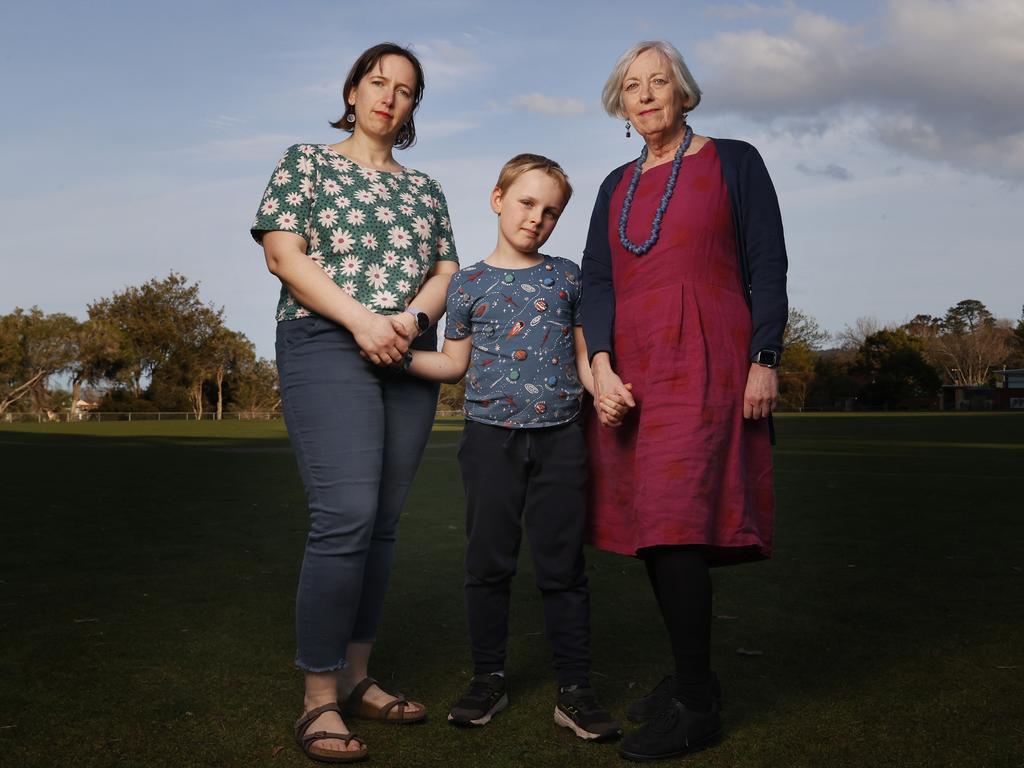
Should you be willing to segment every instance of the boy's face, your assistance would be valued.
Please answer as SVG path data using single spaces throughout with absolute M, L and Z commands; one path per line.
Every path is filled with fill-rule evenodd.
M 530 170 L 517 177 L 504 193 L 498 187 L 493 191 L 491 200 L 492 210 L 499 215 L 499 238 L 516 250 L 525 254 L 535 254 L 544 244 L 552 232 L 565 204 L 565 196 L 559 183 L 543 170 Z

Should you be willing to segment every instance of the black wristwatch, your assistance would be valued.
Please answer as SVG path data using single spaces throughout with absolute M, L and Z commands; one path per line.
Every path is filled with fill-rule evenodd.
M 413 315 L 416 320 L 419 335 L 426 331 L 430 324 L 430 320 L 428 315 L 414 307 L 408 306 L 405 311 Z
M 773 369 L 779 367 L 781 356 L 778 351 L 771 349 L 761 349 L 751 358 L 751 362 Z

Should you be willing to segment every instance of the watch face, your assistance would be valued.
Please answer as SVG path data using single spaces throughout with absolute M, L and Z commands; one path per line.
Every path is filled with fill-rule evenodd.
M 754 363 L 770 367 L 776 367 L 779 363 L 779 354 L 774 350 L 760 350 L 755 357 Z
M 418 327 L 421 332 L 426 330 L 429 326 L 429 317 L 426 313 L 420 312 L 416 314 L 416 318 Z

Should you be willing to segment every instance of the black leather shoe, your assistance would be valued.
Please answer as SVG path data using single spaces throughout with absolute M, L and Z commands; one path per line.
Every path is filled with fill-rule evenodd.
M 628 734 L 622 739 L 618 751 L 621 757 L 634 761 L 649 761 L 673 758 L 698 751 L 714 742 L 721 734 L 722 730 L 717 699 L 709 713 L 699 713 L 688 709 L 676 699 L 671 699 L 669 706 L 639 729 Z
M 627 720 L 637 723 L 643 723 L 655 717 L 667 708 L 675 692 L 675 676 L 666 674 L 653 690 L 640 699 L 630 704 L 627 708 Z
M 674 675 L 666 675 L 651 692 L 642 698 L 630 704 L 627 708 L 627 719 L 632 722 L 639 723 L 647 722 L 658 715 L 668 707 L 672 699 L 676 694 L 676 679 Z M 717 708 L 721 707 L 722 691 L 720 682 L 716 673 L 711 671 L 711 686 L 712 706 Z

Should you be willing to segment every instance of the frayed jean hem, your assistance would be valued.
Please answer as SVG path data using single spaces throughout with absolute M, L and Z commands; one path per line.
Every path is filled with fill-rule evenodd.
M 340 659 L 337 664 L 323 667 L 308 665 L 296 657 L 294 664 L 297 668 L 306 673 L 324 673 L 340 671 L 349 666 L 349 662 L 344 659 Z

